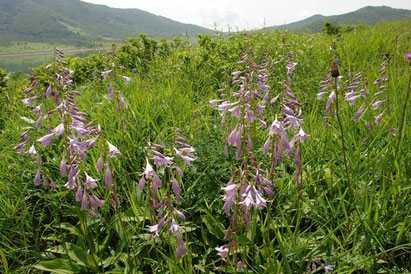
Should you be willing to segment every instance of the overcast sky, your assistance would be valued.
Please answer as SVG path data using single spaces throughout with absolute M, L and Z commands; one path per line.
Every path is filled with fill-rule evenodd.
M 103 4 L 111 7 L 122 8 L 136 8 L 167 17 L 174 20 L 185 23 L 190 23 L 214 29 L 215 24 L 219 29 L 223 28 L 226 29 L 229 24 L 235 31 L 236 27 L 240 30 L 258 28 L 265 26 L 279 25 L 296 21 L 306 18 L 315 14 L 330 15 L 340 14 L 352 11 L 368 5 L 377 6 L 384 5 L 396 8 L 411 9 L 411 0 L 342 0 L 340 1 L 332 0 L 238 0 L 84 0 L 87 2 L 98 4 Z

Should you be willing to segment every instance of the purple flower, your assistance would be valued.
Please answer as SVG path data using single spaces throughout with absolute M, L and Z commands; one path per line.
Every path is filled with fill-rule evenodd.
M 239 147 L 241 146 L 241 134 L 240 130 L 237 130 L 237 126 L 230 134 L 227 141 L 228 143 L 238 148 Z
M 214 249 L 218 252 L 217 254 L 222 258 L 224 258 L 227 254 L 229 250 L 228 251 L 227 245 L 222 245 L 224 246 L 217 247 Z
M 170 233 L 175 234 L 181 231 L 181 227 L 175 222 L 174 217 L 171 222 L 171 223 L 169 231 Z
M 109 100 L 113 99 L 114 95 L 114 90 L 112 85 L 110 83 L 108 91 L 108 99 L 111 99 Z
M 178 210 L 174 208 L 174 210 L 177 215 L 182 221 L 186 221 L 186 218 L 184 214 Z
M 179 203 L 181 202 L 180 193 L 180 187 L 178 182 L 173 176 L 172 181 L 172 187 L 174 194 L 175 192 L 177 202 Z
M 182 155 L 175 147 L 174 149 L 176 153 L 176 156 L 183 160 L 187 165 L 191 165 L 191 162 L 195 160 L 194 158 L 188 156 Z
M 99 180 L 97 179 L 95 179 L 90 176 L 86 173 L 85 172 L 86 178 L 86 188 L 89 189 L 97 186 L 97 183 L 95 183 Z
M 82 194 L 82 189 L 79 185 L 78 188 L 78 189 L 75 196 L 75 200 L 78 202 L 82 200 L 83 192 Z
M 14 147 L 14 149 L 15 149 L 17 153 L 23 153 L 24 151 L 25 146 L 26 148 L 27 142 L 24 142 Z
M 22 100 L 22 103 L 26 106 L 33 106 L 33 104 L 34 100 L 38 98 L 38 96 L 32 96 L 34 97 L 30 97 Z
M 176 253 L 177 259 L 179 259 L 188 252 L 186 252 L 186 247 L 182 237 L 181 237 L 180 233 L 177 233 L 177 246 Z
M 122 77 L 126 84 L 128 84 L 129 83 L 131 79 L 130 78 L 130 77 L 120 75 L 121 79 Z
M 241 73 L 242 75 L 243 71 L 234 71 L 236 72 L 232 72 L 231 74 L 235 80 Z
M 372 104 L 373 108 L 375 109 L 379 109 L 380 106 L 382 106 L 380 105 L 386 101 L 387 100 L 380 100 L 382 101 L 378 101 Z
M 30 91 L 34 91 L 33 90 L 32 86 L 31 88 L 28 88 L 23 91 L 23 93 L 25 93 L 26 94 L 32 92 Z
M 345 99 L 347 100 L 345 101 L 349 102 L 350 105 L 354 105 L 356 101 L 361 95 L 355 95 L 357 96 L 353 96 Z
M 331 94 L 330 94 L 326 104 L 326 107 L 325 114 L 328 114 L 329 112 L 330 107 L 332 102 L 334 102 L 336 100 L 336 96 L 334 91 L 332 91 Z
M 384 111 L 379 114 L 379 115 L 375 117 L 375 122 L 378 124 L 380 124 L 381 121 L 384 113 L 385 111 L 384 109 Z
M 112 182 L 112 174 L 108 163 L 106 163 L 105 166 L 106 166 L 105 175 L 105 184 L 106 188 L 109 188 Z
M 46 91 L 44 95 L 46 98 L 50 97 L 51 95 L 51 86 L 50 84 Z
M 93 208 L 93 209 L 97 209 L 97 208 L 102 206 L 104 204 L 104 200 L 99 199 L 95 194 L 92 194 L 89 198 L 90 203 Z
M 231 184 L 221 189 L 224 191 L 225 191 L 225 195 L 223 196 L 223 200 L 226 201 L 223 208 L 226 213 L 229 213 L 231 206 L 234 201 L 236 197 L 236 193 L 238 186 L 237 184 Z
M 411 52 L 407 52 L 406 54 L 406 58 L 409 60 L 411 60 Z
M 37 153 L 34 145 L 34 143 L 26 153 L 27 153 L 27 154 L 32 156 L 33 158 Z
M 40 175 L 40 167 L 37 171 L 37 172 L 34 179 L 34 185 L 36 186 L 40 185 L 40 178 L 41 180 Z
M 109 75 L 112 71 L 113 70 L 107 70 L 109 71 L 105 71 L 100 74 L 102 75 L 104 79 L 107 79 Z
M 36 122 L 36 128 L 39 129 L 41 128 L 42 122 L 42 116 L 40 116 Z
M 103 167 L 103 159 L 102 154 L 101 154 L 97 161 L 96 166 L 97 171 L 100 172 L 102 171 Z
M 218 103 L 222 102 L 224 100 L 210 100 L 209 102 L 212 108 L 215 108 L 216 107 Z
M 109 147 L 109 157 L 112 158 L 116 156 L 116 155 L 120 155 L 122 153 L 116 148 L 118 147 L 116 147 L 110 143 L 111 142 L 106 141 Z
M 63 124 L 62 123 L 58 125 L 53 131 L 54 132 L 61 136 L 64 135 L 65 129 Z
M 270 135 L 264 144 L 263 149 L 263 153 L 265 156 L 268 152 L 270 145 Z
M 83 195 L 81 203 L 81 209 L 86 210 L 88 209 L 88 205 L 89 205 L 86 192 L 85 190 L 83 193 Z
M 65 177 L 67 174 L 67 167 L 64 155 L 64 152 L 63 155 L 60 165 L 60 171 L 62 176 Z
M 353 120 L 356 121 L 358 120 L 364 111 L 365 109 L 365 105 L 363 105 L 365 104 L 361 105 L 354 117 Z
M 42 143 L 43 147 L 46 147 L 50 145 L 52 141 L 52 137 L 53 137 L 55 133 L 52 133 L 48 134 L 38 139 L 37 141 Z

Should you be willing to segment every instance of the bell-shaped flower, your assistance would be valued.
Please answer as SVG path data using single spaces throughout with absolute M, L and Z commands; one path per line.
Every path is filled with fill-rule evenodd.
M 109 157 L 112 158 L 116 156 L 116 155 L 120 155 L 122 153 L 116 148 L 118 147 L 116 147 L 110 143 L 111 142 L 106 141 L 109 147 Z
M 95 179 L 90 176 L 86 173 L 85 172 L 86 178 L 86 188 L 89 189 L 97 186 L 97 183 L 98 179 Z
M 382 101 L 378 101 L 372 104 L 373 108 L 375 109 L 379 109 L 380 106 L 382 106 L 380 105 L 386 101 L 387 100 L 380 100 Z
M 228 251 L 227 245 L 222 245 L 224 246 L 216 247 L 215 250 L 216 250 L 218 255 L 222 258 L 226 257 L 226 254 L 227 256 L 229 249 Z
M 31 156 L 33 157 L 37 154 L 34 144 L 32 144 L 32 145 L 28 151 L 26 153 Z
M 109 188 L 112 182 L 112 173 L 108 163 L 106 163 L 105 166 L 106 166 L 105 175 L 105 184 L 106 188 Z
M 102 156 L 104 155 L 100 154 L 100 156 L 97 161 L 96 166 L 97 171 L 100 172 L 102 171 L 103 167 L 104 163 L 103 165 L 103 158 Z
M 41 142 L 42 146 L 45 147 L 49 146 L 51 144 L 52 140 L 53 137 L 55 133 L 51 133 L 49 134 L 48 134 L 42 137 L 37 140 L 39 142 Z
M 176 253 L 177 259 L 179 259 L 184 255 L 187 253 L 185 244 L 183 239 L 179 232 L 178 234 L 177 232 L 177 246 Z
M 22 100 L 22 102 L 26 107 L 29 106 L 33 106 L 34 100 L 38 98 L 38 96 L 32 96 L 34 97 L 30 97 Z

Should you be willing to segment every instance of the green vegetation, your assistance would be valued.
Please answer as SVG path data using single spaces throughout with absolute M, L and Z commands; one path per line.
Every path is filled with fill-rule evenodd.
M 103 41 L 112 41 L 126 37 L 135 37 L 140 33 L 146 33 L 153 37 L 170 37 L 189 35 L 194 36 L 198 33 L 211 33 L 211 30 L 193 25 L 181 23 L 137 9 L 116 9 L 101 5 L 90 4 L 79 0 L 2 0 L 0 8 L 0 45 L 11 41 L 18 42 L 23 41 L 27 42 L 56 43 L 81 47 L 88 47 L 95 43 L 97 39 Z
M 411 10 L 397 9 L 385 6 L 376 7 L 368 6 L 355 11 L 344 14 L 329 16 L 315 15 L 306 19 L 288 24 L 287 25 L 270 27 L 271 28 L 293 30 L 299 31 L 306 30 L 314 32 L 320 32 L 325 22 L 329 22 L 338 25 L 373 25 L 379 23 L 406 20 L 411 18 Z
M 157 41 L 143 36 L 130 39 L 116 51 L 115 55 L 93 55 L 83 58 L 64 59 L 73 73 L 75 88 L 83 95 L 75 98 L 76 104 L 88 113 L 87 121 L 98 121 L 107 139 L 123 153 L 111 162 L 118 189 L 119 204 L 113 205 L 108 201 L 99 211 L 103 222 L 90 217 L 74 199 L 76 193 L 65 188 L 66 180 L 60 176 L 58 156 L 62 153 L 55 146 L 42 150 L 45 169 L 56 179 L 56 192 L 33 184 L 37 166 L 34 159 L 17 154 L 13 147 L 19 143 L 20 135 L 28 126 L 34 127 L 35 115 L 22 105 L 29 79 L 18 74 L 10 75 L 6 90 L 0 93 L 0 272 L 29 273 L 41 270 L 63 273 L 130 273 L 147 272 L 164 273 L 237 272 L 237 267 L 229 258 L 225 263 L 214 248 L 226 243 L 223 239 L 230 218 L 224 213 L 221 187 L 226 185 L 236 164 L 235 150 L 230 147 L 228 155 L 224 154 L 223 130 L 220 126 L 221 115 L 210 107 L 209 100 L 219 99 L 217 91 L 224 80 L 228 82 L 246 44 L 257 63 L 266 60 L 271 99 L 282 91 L 286 68 L 273 66 L 289 50 L 297 64 L 293 73 L 292 89 L 302 106 L 305 132 L 311 136 L 301 145 L 302 181 L 301 199 L 294 179 L 295 165 L 288 157 L 276 170 L 274 198 L 267 198 L 267 208 L 251 212 L 250 229 L 238 236 L 245 249 L 237 251 L 245 266 L 244 273 L 321 273 L 326 265 L 334 265 L 334 273 L 405 273 L 411 271 L 411 176 L 410 169 L 411 143 L 410 109 L 406 109 L 402 140 L 397 154 L 400 125 L 411 67 L 404 55 L 409 49 L 411 20 L 356 28 L 337 37 L 323 33 L 299 34 L 281 31 L 263 31 L 232 35 L 228 37 L 200 35 L 196 46 L 183 39 Z M 174 126 L 187 133 L 187 140 L 196 150 L 196 159 L 190 168 L 185 169 L 181 187 L 181 202 L 178 206 L 187 218 L 183 226 L 183 237 L 187 247 L 187 255 L 177 261 L 175 253 L 176 240 L 165 233 L 156 238 L 146 229 L 151 223 L 145 193 L 137 189 L 146 164 L 147 142 L 151 141 L 172 147 Z M 370 129 L 370 123 L 378 113 L 370 108 L 356 123 L 352 118 L 359 106 L 352 107 L 340 97 L 339 118 L 344 129 L 345 147 L 343 154 L 339 125 L 332 115 L 324 120 L 325 102 L 317 100 L 316 95 L 335 55 L 329 48 L 335 41 L 341 62 L 339 69 L 344 81 L 361 70 L 368 81 L 368 91 L 373 95 L 379 88 L 372 83 L 380 76 L 381 53 L 389 53 L 390 61 L 386 91 L 389 96 L 390 107 L 381 123 Z M 127 86 L 123 80 L 113 80 L 127 103 L 125 111 L 126 131 L 112 101 L 106 99 L 108 82 L 102 79 L 101 72 L 111 69 L 111 60 L 129 69 L 123 73 L 132 79 Z M 95 163 L 101 152 L 95 147 L 84 162 L 90 175 L 100 180 L 98 190 L 104 193 L 104 174 L 96 172 Z M 43 66 L 33 69 L 41 88 L 47 88 L 53 73 Z M 262 147 L 268 135 L 260 134 L 254 142 L 255 153 L 262 156 Z M 32 138 L 37 139 L 48 133 L 45 125 L 34 132 Z M 265 155 L 259 164 L 268 164 L 270 156 Z M 271 114 L 268 125 L 275 121 Z M 262 127 L 255 132 L 266 132 Z M 348 176 L 344 164 L 346 157 Z M 270 115 L 269 105 L 265 111 Z M 317 270 L 312 269 L 317 261 Z

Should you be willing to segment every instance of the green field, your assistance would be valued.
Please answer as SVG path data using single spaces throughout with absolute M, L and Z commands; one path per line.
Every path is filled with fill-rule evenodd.
M 48 71 L 43 65 L 33 71 L 38 79 L 38 89 L 23 95 L 30 79 L 17 73 L 9 73 L 6 87 L 0 89 L 0 273 L 34 273 L 44 271 L 60 273 L 324 273 L 406 273 L 411 271 L 411 144 L 410 107 L 405 105 L 411 74 L 410 60 L 406 60 L 406 53 L 411 51 L 411 20 L 350 29 L 338 35 L 298 33 L 279 31 L 260 31 L 224 36 L 200 35 L 195 46 L 183 38 L 160 42 L 143 36 L 129 40 L 113 53 L 66 60 L 74 81 L 74 88 L 82 94 L 73 100 L 87 123 L 93 122 L 89 129 L 102 128 L 94 148 L 89 148 L 86 159 L 69 150 L 68 134 L 80 134 L 78 122 L 68 126 L 70 106 L 51 115 L 44 115 L 57 106 L 53 98 L 42 97 L 50 83 L 58 88 L 62 100 L 68 100 L 71 89 L 59 85 L 55 78 L 58 62 Z M 272 149 L 263 154 L 270 127 L 276 119 L 285 120 L 284 105 L 292 102 L 294 111 L 301 109 L 301 126 L 309 138 L 294 147 L 301 149 L 301 167 L 299 171 L 296 153 L 282 153 L 283 163 L 273 156 Z M 84 195 L 78 199 L 78 189 L 66 189 L 67 176 L 62 176 L 61 164 L 63 152 L 71 169 L 79 162 L 78 184 L 85 180 L 84 172 L 98 180 L 93 192 L 106 202 L 94 212 L 101 217 L 94 219 L 84 207 Z M 177 169 L 152 166 L 164 182 L 155 194 L 153 190 L 156 181 L 147 177 L 144 189 L 140 186 L 148 155 L 154 156 L 147 142 L 165 145 L 164 154 L 174 156 L 173 160 L 183 167 L 184 177 L 175 174 Z M 329 93 L 321 100 L 317 99 L 321 84 L 335 58 L 340 60 L 338 67 L 341 78 L 337 101 L 331 104 L 329 115 L 324 115 Z M 272 195 L 262 192 L 266 205 L 248 209 L 240 186 L 251 184 L 259 187 L 256 171 L 272 183 Z M 15 153 L 21 134 L 30 128 L 26 152 L 33 142 L 41 161 L 41 176 L 55 181 L 56 190 L 34 185 L 38 168 L 37 158 Z M 175 154 L 176 127 L 186 133 L 185 140 L 195 149 L 193 165 L 185 165 Z M 220 112 L 210 106 L 209 100 L 220 99 L 220 87 L 226 95 L 222 100 L 241 100 L 239 117 L 232 108 L 223 127 Z M 264 99 L 255 94 L 268 94 L 268 105 L 262 110 L 266 128 L 258 119 L 248 123 L 244 112 Z M 54 136 L 52 146 L 43 147 L 38 140 L 61 122 L 66 123 L 63 136 Z M 38 94 L 34 107 L 42 103 L 43 123 L 39 130 L 34 127 L 38 117 L 31 107 L 24 107 L 21 100 Z M 366 89 L 352 106 L 344 98 L 351 90 L 347 89 L 359 71 L 363 74 L 355 91 Z M 223 195 L 231 177 L 239 186 L 232 205 L 225 213 Z M 239 145 L 241 154 L 237 161 L 237 148 L 232 144 L 224 154 L 226 141 L 232 142 L 231 134 L 241 122 L 243 135 Z M 108 189 L 107 165 L 100 173 L 95 167 L 101 154 L 109 165 L 112 175 Z M 181 239 L 169 231 L 172 216 L 181 227 Z M 159 213 L 161 207 L 152 208 L 154 197 L 166 204 L 165 217 Z M 111 63 L 126 67 L 126 72 L 116 68 L 105 80 L 100 73 L 112 69 Z M 157 237 L 148 226 L 158 225 L 163 217 L 167 220 Z M 118 148 L 122 153 L 111 159 L 106 140 Z M 264 69 L 269 93 L 256 80 Z M 244 90 L 232 83 L 236 70 L 245 85 Z M 270 145 L 285 146 L 283 140 L 273 133 Z M 353 118 L 364 101 L 368 107 L 356 122 Z M 172 173 L 181 187 L 181 204 L 178 200 Z M 216 249 L 226 244 L 228 254 L 222 259 Z M 298 131 L 287 125 L 288 143 Z M 185 242 L 186 254 L 178 258 L 181 240 Z M 387 59 L 387 71 L 381 75 L 381 63 Z M 247 92 L 255 97 L 248 102 L 241 96 Z M 384 116 L 379 124 L 374 121 L 384 108 Z M 185 220 L 178 218 L 173 206 L 185 215 Z M 284 85 L 291 87 L 295 99 L 291 98 Z M 291 62 L 296 63 L 294 72 L 285 66 Z M 369 104 L 383 101 L 378 109 Z M 119 75 L 130 77 L 128 85 Z M 124 109 L 120 104 L 121 96 L 127 105 Z M 114 87 L 112 95 L 108 94 L 109 84 Z M 274 157 L 278 163 L 270 172 Z M 385 82 L 373 84 L 383 76 Z M 237 64 L 242 57 L 248 62 Z M 226 230 L 232 224 L 225 242 Z M 247 55 L 242 55 L 245 46 Z

